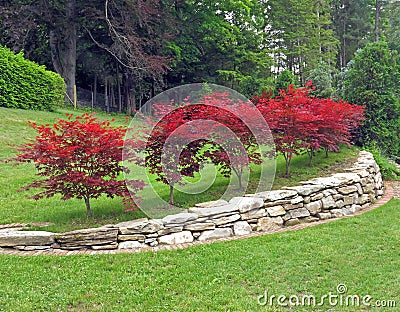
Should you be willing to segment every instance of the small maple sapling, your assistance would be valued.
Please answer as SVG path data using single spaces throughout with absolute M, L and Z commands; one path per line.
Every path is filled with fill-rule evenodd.
M 38 134 L 33 142 L 27 143 L 18 149 L 19 152 L 16 157 L 10 160 L 17 163 L 33 162 L 37 170 L 37 175 L 42 177 L 28 185 L 23 189 L 39 188 L 43 190 L 32 198 L 36 200 L 60 194 L 62 200 L 76 198 L 84 200 L 88 217 L 92 217 L 90 199 L 99 198 L 103 193 L 109 197 L 122 197 L 125 205 L 129 205 L 130 209 L 134 209 L 134 204 L 130 195 L 127 185 L 134 191 L 138 191 L 144 188 L 144 182 L 140 180 L 125 181 L 119 178 L 121 173 L 126 170 L 122 165 L 122 149 L 124 145 L 124 136 L 126 131 L 125 127 L 112 127 L 109 121 L 100 121 L 91 114 L 86 113 L 73 119 L 73 114 L 67 114 L 67 120 L 60 119 L 53 125 L 39 125 L 33 122 L 29 122 L 30 126 L 36 130 Z

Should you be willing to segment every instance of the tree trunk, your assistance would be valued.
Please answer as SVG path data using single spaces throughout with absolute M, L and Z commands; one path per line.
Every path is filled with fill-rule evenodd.
M 346 22 L 347 21 L 344 17 L 343 22 L 343 32 L 342 37 L 343 35 L 342 48 L 342 58 L 341 69 L 345 67 L 347 63 L 346 56 L 347 58 L 346 51 L 346 43 L 347 45 L 346 38 L 346 29 L 347 31 L 346 25 L 347 27 Z
M 135 105 L 136 99 L 135 88 L 133 84 L 133 80 L 131 76 L 128 76 L 125 81 L 125 85 L 126 103 L 126 113 L 128 116 L 132 115 L 135 110 Z
M 88 218 L 92 218 L 93 216 L 91 210 L 90 204 L 89 197 L 85 197 L 84 199 L 86 207 L 87 215 Z
M 290 177 L 290 171 L 291 159 L 292 159 L 291 155 L 284 155 L 285 160 L 286 162 L 286 166 L 285 177 Z
M 77 35 L 75 17 L 76 19 L 76 0 L 68 0 L 65 7 L 65 19 L 63 24 L 58 27 L 51 30 L 49 34 L 49 41 L 52 60 L 54 68 L 63 78 L 66 84 L 66 90 L 67 100 L 73 102 L 76 70 L 76 47 Z
M 243 169 L 241 169 L 239 170 L 233 167 L 232 168 L 236 175 L 238 179 L 238 181 L 239 187 L 238 185 L 239 190 L 242 190 L 243 188 L 242 178 L 243 174 Z
M 122 113 L 122 100 L 121 85 L 119 69 L 119 65 L 116 61 L 116 69 L 117 83 L 118 101 L 118 113 Z
M 115 91 L 114 84 L 111 83 L 110 86 L 110 107 L 113 108 L 116 106 L 115 95 Z
M 94 79 L 93 95 L 93 101 L 94 107 L 97 103 L 97 80 L 98 78 L 96 73 Z
M 105 107 L 108 114 L 109 112 L 109 106 L 108 89 L 108 79 L 109 78 L 105 77 L 104 89 L 105 101 Z
M 314 148 L 310 148 L 308 151 L 309 159 L 309 161 L 308 165 L 311 166 L 312 164 L 312 162 L 314 154 Z
M 242 179 L 242 174 L 243 174 L 242 170 L 241 170 L 238 175 L 239 189 L 240 190 L 244 189 L 243 188 Z
M 381 1 L 377 0 L 375 2 L 375 10 L 376 8 L 375 17 L 375 40 L 376 42 L 379 41 L 379 29 L 380 11 L 380 2 Z
M 174 205 L 174 198 L 173 194 L 174 188 L 173 184 L 170 184 L 169 193 L 169 204 Z

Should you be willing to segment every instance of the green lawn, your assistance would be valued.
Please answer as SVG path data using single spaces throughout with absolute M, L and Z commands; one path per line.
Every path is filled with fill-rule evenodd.
M 394 300 L 400 306 L 400 277 L 398 270 L 400 263 L 400 229 L 397 223 L 400 217 L 400 200 L 393 200 L 384 206 L 357 217 L 339 220 L 307 229 L 263 236 L 250 239 L 196 246 L 181 250 L 150 253 L 86 256 L 45 256 L 25 257 L 0 255 L 0 311 L 224 311 L 397 311 L 393 308 L 329 306 L 327 298 L 324 306 L 298 307 L 279 307 L 276 298 L 273 305 L 260 306 L 257 299 L 265 300 L 266 291 L 269 299 L 273 296 L 314 296 L 319 301 L 322 296 L 337 295 L 337 285 L 344 284 L 348 287 L 345 295 L 372 296 L 371 304 L 375 304 L 376 300 Z M 33 180 L 35 171 L 32 165 L 14 166 L 0 162 L 0 224 L 15 222 L 55 222 L 48 230 L 61 231 L 123 221 L 143 216 L 140 211 L 125 213 L 120 200 L 103 198 L 92 202 L 95 219 L 86 219 L 83 202 L 77 200 L 61 201 L 57 198 L 34 201 L 26 199 L 34 192 L 19 193 L 15 191 Z M 26 124 L 26 119 L 42 123 L 52 123 L 58 117 L 62 118 L 70 110 L 62 110 L 53 113 L 16 110 L 0 108 L 0 159 L 4 160 L 14 155 L 16 146 L 33 137 L 34 133 Z M 354 161 L 358 150 L 344 148 L 341 154 L 333 154 L 327 159 L 322 154 L 317 154 L 311 167 L 307 165 L 307 155 L 293 158 L 292 177 L 288 179 L 284 178 L 284 164 L 282 158 L 277 158 L 277 171 L 274 188 L 295 184 L 302 180 L 340 170 Z M 211 189 L 200 197 L 177 192 L 176 201 L 184 207 L 220 196 L 228 182 L 219 176 Z M 110 116 L 99 112 L 98 118 L 116 118 L 115 125 L 125 124 L 125 116 Z M 168 188 L 157 186 L 161 196 L 166 197 Z
M 88 219 L 85 215 L 85 207 L 83 201 L 77 200 L 62 201 L 57 197 L 35 201 L 29 199 L 36 191 L 18 192 L 16 191 L 34 180 L 35 170 L 32 164 L 26 164 L 19 166 L 0 162 L 0 224 L 19 222 L 27 223 L 44 222 L 50 222 L 56 224 L 45 229 L 58 232 L 88 227 L 92 227 L 129 220 L 145 216 L 141 211 L 125 213 L 120 198 L 110 199 L 105 197 L 91 201 L 94 219 Z M 52 123 L 58 118 L 63 118 L 66 113 L 80 114 L 83 112 L 63 109 L 53 113 L 45 112 L 21 110 L 0 108 L 0 160 L 4 160 L 14 156 L 16 147 L 24 142 L 26 138 L 34 138 L 35 132 L 26 124 L 27 119 L 41 124 Z M 329 158 L 325 158 L 324 153 L 318 153 L 314 159 L 313 165 L 309 166 L 307 155 L 295 157 L 292 162 L 292 178 L 284 178 L 284 161 L 282 157 L 278 157 L 277 162 L 276 177 L 273 188 L 277 189 L 285 185 L 293 185 L 302 180 L 321 175 L 325 175 L 347 166 L 354 161 L 358 151 L 354 148 L 343 148 L 341 153 L 331 153 Z M 176 191 L 175 195 L 176 205 L 185 208 L 192 206 L 196 203 L 220 198 L 230 180 L 217 173 L 217 177 L 211 188 L 204 193 L 191 195 Z M 125 115 L 109 115 L 99 112 L 96 116 L 101 119 L 108 119 L 115 118 L 114 125 L 127 125 Z M 167 201 L 168 195 L 168 186 L 156 182 L 153 176 L 150 180 L 160 196 Z M 258 182 L 260 167 L 254 167 L 254 172 L 250 178 L 250 185 L 247 192 L 253 191 Z M 235 195 L 236 194 L 228 194 L 226 199 Z M 142 194 L 146 195 L 147 189 Z
M 269 296 L 314 296 L 318 299 L 325 295 L 338 295 L 336 289 L 339 284 L 347 285 L 347 293 L 343 295 L 372 296 L 371 305 L 377 300 L 394 300 L 400 306 L 400 228 L 397 221 L 400 217 L 400 200 L 393 200 L 387 204 L 363 215 L 305 229 L 235 241 L 190 247 L 182 250 L 151 253 L 86 256 L 35 256 L 31 257 L 9 256 L 0 256 L 0 311 L 7 311 L 219 311 L 359 311 L 398 311 L 398 308 L 381 309 L 370 307 L 329 306 L 327 299 L 323 307 L 307 307 L 280 308 L 275 299 L 273 306 L 260 306 L 257 299 L 267 292 Z

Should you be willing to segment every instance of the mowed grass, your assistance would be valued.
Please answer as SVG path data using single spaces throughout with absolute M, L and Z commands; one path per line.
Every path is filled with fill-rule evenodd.
M 144 213 L 139 210 L 127 213 L 120 198 L 111 199 L 104 196 L 91 202 L 94 218 L 90 219 L 86 217 L 84 204 L 82 200 L 73 199 L 66 201 L 61 201 L 59 196 L 47 199 L 36 201 L 30 199 L 38 190 L 16 192 L 35 179 L 35 169 L 32 163 L 15 166 L 9 163 L 0 162 L 0 224 L 15 223 L 34 223 L 49 222 L 55 224 L 45 229 L 51 231 L 58 232 L 89 227 L 94 227 L 144 217 Z M 84 111 L 63 109 L 55 112 L 43 112 L 0 108 L 0 160 L 5 160 L 15 156 L 17 147 L 36 135 L 35 131 L 28 126 L 27 120 L 33 121 L 39 124 L 53 124 L 57 118 L 64 118 L 66 113 L 80 114 Z M 275 179 L 273 188 L 277 189 L 286 185 L 294 185 L 303 180 L 322 175 L 327 175 L 336 170 L 341 170 L 352 163 L 356 158 L 358 152 L 356 148 L 342 148 L 342 153 L 330 153 L 330 158 L 325 158 L 324 153 L 317 153 L 311 166 L 308 165 L 308 155 L 296 156 L 292 162 L 292 174 L 290 178 L 284 178 L 284 171 L 285 165 L 282 157 L 277 157 Z M 185 208 L 192 207 L 195 203 L 218 199 L 223 195 L 230 180 L 217 173 L 214 183 L 207 191 L 199 194 L 189 194 L 179 191 L 175 192 L 175 205 Z M 168 200 L 168 186 L 155 182 L 155 176 L 150 177 L 151 186 L 161 198 Z M 100 119 L 115 119 L 113 125 L 128 125 L 125 115 L 108 115 L 99 111 L 96 115 Z M 250 176 L 247 194 L 255 190 L 259 180 L 260 167 L 253 167 L 253 172 Z M 148 188 L 140 194 L 144 197 L 148 195 Z M 226 200 L 236 194 L 225 194 Z M 232 178 L 232 184 L 237 184 L 236 178 Z M 274 174 L 273 165 L 269 173 Z M 201 173 L 207 177 L 208 172 Z
M 34 180 L 36 171 L 33 164 L 24 164 L 16 166 L 10 163 L 0 162 L 0 224 L 15 223 L 25 223 L 48 222 L 56 224 L 48 229 L 56 231 L 104 225 L 109 222 L 115 222 L 133 219 L 144 216 L 140 211 L 125 213 L 124 208 L 120 199 L 112 199 L 105 197 L 93 201 L 95 219 L 89 219 L 85 218 L 85 206 L 82 200 L 75 199 L 64 201 L 60 200 L 60 196 L 36 201 L 30 199 L 38 190 L 33 189 L 29 191 L 17 192 L 22 188 Z M 52 124 L 59 118 L 65 118 L 67 113 L 79 115 L 85 111 L 78 111 L 63 109 L 56 112 L 45 112 L 0 108 L 0 160 L 5 160 L 15 156 L 17 147 L 24 143 L 28 139 L 35 139 L 36 132 L 27 124 L 27 120 L 42 124 Z M 128 125 L 125 115 L 109 115 L 97 112 L 96 116 L 100 119 L 110 119 L 115 118 L 114 125 Z
M 400 303 L 400 228 L 396 220 L 400 220 L 400 200 L 392 200 L 388 204 L 359 216 L 340 220 L 306 229 L 208 245 L 193 246 L 182 250 L 111 255 L 41 256 L 0 256 L 0 311 L 7 311 L 174 311 L 252 311 L 398 311 Z M 343 304 L 330 305 L 326 297 L 323 306 L 308 306 L 280 307 L 275 299 L 272 305 L 259 306 L 258 300 L 265 302 L 265 296 L 297 296 L 301 301 L 302 296 L 315 296 L 314 304 L 321 303 L 321 296 L 339 295 L 336 287 L 343 283 L 348 291 L 342 296 Z M 355 305 L 345 306 L 346 296 L 372 297 L 368 302 L 372 306 Z M 375 308 L 376 300 L 384 300 L 392 306 L 396 300 L 397 308 Z

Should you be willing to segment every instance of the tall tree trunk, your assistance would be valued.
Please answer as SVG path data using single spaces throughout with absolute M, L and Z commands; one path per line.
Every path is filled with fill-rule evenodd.
M 112 83 L 110 83 L 110 107 L 113 108 L 117 105 L 114 104 L 116 104 L 115 97 L 115 91 L 114 84 Z
M 94 79 L 93 95 L 93 102 L 95 106 L 97 103 L 97 80 L 98 78 L 96 73 Z
M 376 42 L 379 41 L 379 30 L 380 12 L 380 2 L 381 1 L 377 0 L 375 2 L 375 35 L 375 40 Z
M 122 113 L 122 100 L 121 87 L 120 74 L 119 69 L 119 65 L 116 61 L 116 69 L 117 83 L 118 101 L 118 113 Z
M 135 110 L 135 105 L 136 99 L 135 88 L 133 84 L 133 80 L 131 76 L 129 74 L 128 76 L 125 80 L 125 84 L 126 106 L 126 113 L 128 116 L 133 114 L 133 113 Z
M 74 96 L 74 90 L 76 71 L 76 50 L 77 34 L 75 18 L 76 20 L 76 0 L 68 0 L 65 6 L 65 18 L 64 23 L 50 31 L 49 36 L 49 41 L 53 65 L 55 69 L 63 78 L 66 84 L 67 101 L 72 101 Z
M 104 89 L 105 101 L 105 107 L 108 114 L 109 111 L 109 105 L 108 88 L 108 77 L 105 77 Z

